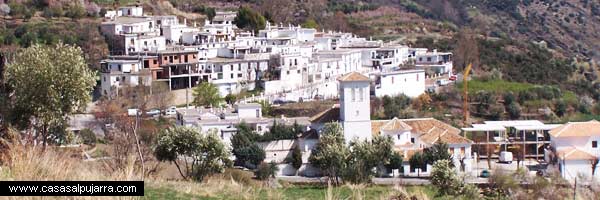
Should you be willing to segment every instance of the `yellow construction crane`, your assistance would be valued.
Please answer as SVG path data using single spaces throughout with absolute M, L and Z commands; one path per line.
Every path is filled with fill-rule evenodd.
M 468 94 L 468 77 L 470 73 L 472 67 L 472 63 L 469 63 L 465 69 L 464 68 L 463 79 L 463 106 L 464 126 L 466 126 L 468 122 L 469 117 L 469 113 Z

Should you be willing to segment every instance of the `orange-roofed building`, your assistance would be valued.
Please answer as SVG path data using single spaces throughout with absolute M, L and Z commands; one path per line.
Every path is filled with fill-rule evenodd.
M 545 152 L 545 157 L 548 162 L 554 163 L 559 167 L 562 177 L 568 180 L 572 181 L 581 175 L 588 178 L 594 177 L 596 180 L 600 180 L 599 170 L 600 165 L 597 165 L 594 175 L 592 172 L 592 164 L 594 160 L 599 159 L 600 155 L 600 122 L 594 120 L 583 122 L 570 122 L 555 128 L 549 131 L 551 142 L 551 148 Z

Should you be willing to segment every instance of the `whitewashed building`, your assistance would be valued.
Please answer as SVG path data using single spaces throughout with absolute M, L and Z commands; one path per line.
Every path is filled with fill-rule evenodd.
M 396 96 L 402 94 L 406 95 L 410 97 L 417 97 L 425 92 L 425 71 L 418 69 L 416 70 L 401 70 L 381 73 L 376 75 L 374 86 L 375 96 L 382 97 L 386 95 L 391 96 Z
M 586 178 L 588 181 L 592 178 L 596 180 L 600 180 L 599 170 L 600 165 L 595 166 L 596 168 L 593 175 L 592 164 L 595 160 L 600 159 L 600 122 L 593 120 L 592 121 L 582 122 L 570 122 L 555 128 L 549 132 L 551 140 L 551 148 L 546 150 L 545 154 L 546 160 L 550 163 L 556 163 L 560 171 L 562 177 L 572 182 L 578 177 Z M 579 180 L 583 181 L 587 180 Z
M 147 86 L 151 85 L 152 80 L 152 76 L 149 70 L 144 68 L 141 60 L 119 60 L 109 59 L 101 61 L 101 91 L 102 95 L 110 96 L 121 95 L 118 93 L 120 88 L 130 86 L 144 85 Z

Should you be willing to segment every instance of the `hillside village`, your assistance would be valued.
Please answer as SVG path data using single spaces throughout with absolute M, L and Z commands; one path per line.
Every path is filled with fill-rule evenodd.
M 361 37 L 349 32 L 302 27 L 302 25 L 265 22 L 264 29 L 252 30 L 237 27 L 236 22 L 241 12 L 217 11 L 202 24 L 173 15 L 149 15 L 142 6 L 133 4 L 106 11 L 98 28 L 109 45 L 109 55 L 100 61 L 96 82 L 85 80 L 88 90 L 94 87 L 98 95 L 93 98 L 74 101 L 73 106 L 84 108 L 64 115 L 67 133 L 56 137 L 44 135 L 59 133 L 44 123 L 19 130 L 12 125 L 2 129 L 23 136 L 22 143 L 46 147 L 47 143 L 63 149 L 71 149 L 86 162 L 104 162 L 117 166 L 126 160 L 125 155 L 134 154 L 135 163 L 140 163 L 141 176 L 164 176 L 173 179 L 201 181 L 208 176 L 230 168 L 252 171 L 256 179 L 277 180 L 293 183 L 339 183 L 339 177 L 343 182 L 406 185 L 432 184 L 442 188 L 438 177 L 444 167 L 450 169 L 449 185 L 460 181 L 456 195 L 464 195 L 470 184 L 497 189 L 497 194 L 514 195 L 511 191 L 500 188 L 497 176 L 511 174 L 532 178 L 541 177 L 556 185 L 570 187 L 595 188 L 600 178 L 597 171 L 600 158 L 600 122 L 595 120 L 560 122 L 531 117 L 502 120 L 469 119 L 469 103 L 465 100 L 465 112 L 456 117 L 456 112 L 433 117 L 380 117 L 374 113 L 380 107 L 375 102 L 412 105 L 418 109 L 432 110 L 418 103 L 432 103 L 432 97 L 450 89 L 465 87 L 463 95 L 468 95 L 467 85 L 473 78 L 468 71 L 454 65 L 454 54 L 431 47 Z M 290 105 L 306 105 L 306 110 L 317 108 L 314 104 L 328 105 L 326 109 L 318 111 L 314 114 L 273 115 L 272 110 Z M 205 173 L 194 171 L 194 164 L 214 153 L 216 157 L 205 162 L 214 164 Z M 7 80 L 18 80 L 18 73 L 9 69 L 15 60 L 2 57 L 7 67 Z M 476 197 L 488 197 L 488 189 L 476 189 Z M 199 148 L 187 151 L 173 150 L 195 145 Z M 466 118 L 459 124 L 444 118 Z M 7 116 L 0 116 L 0 122 L 15 120 Z M 522 181 L 514 185 L 533 185 L 532 181 Z M 14 87 L 6 87 L 15 93 L 22 94 Z M 403 111 L 405 107 L 394 107 L 397 113 Z M 504 96 L 500 103 L 511 105 Z M 19 108 L 28 113 L 29 105 Z M 166 169 L 158 173 L 160 164 Z M 40 98 L 33 92 L 29 97 Z M 43 102 L 32 106 L 44 107 Z M 547 92 L 553 89 L 539 87 Z M 44 131 L 33 130 L 38 126 Z M 32 118 L 44 118 L 32 114 Z M 90 104 L 78 105 L 91 100 Z
M 394 143 L 394 149 L 406 158 L 441 141 L 447 144 L 455 166 L 463 166 L 461 172 L 477 176 L 473 163 L 484 159 L 498 159 L 501 153 L 516 147 L 522 149 L 521 157 L 541 165 L 555 164 L 565 179 L 573 181 L 578 174 L 594 177 L 588 161 L 598 158 L 597 142 L 600 135 L 600 123 L 595 121 L 560 124 L 545 124 L 537 120 L 491 121 L 466 127 L 455 127 L 432 118 L 370 120 L 370 96 L 384 97 L 404 94 L 410 97 L 417 97 L 432 88 L 443 87 L 437 80 L 452 82 L 448 78 L 458 76 L 453 72 L 452 53 L 387 43 L 358 37 L 350 33 L 303 28 L 297 25 L 269 24 L 256 34 L 238 29 L 234 24 L 235 12 L 217 12 L 212 21 L 206 21 L 204 26 L 190 25 L 174 16 L 146 16 L 141 7 L 131 6 L 108 12 L 100 29 L 115 44 L 110 57 L 102 62 L 102 94 L 114 99 L 119 87 L 152 84 L 158 82 L 167 82 L 171 90 L 188 90 L 203 82 L 212 83 L 218 90 L 220 96 L 261 88 L 261 93 L 248 100 L 242 99 L 232 107 L 223 109 L 207 108 L 183 108 L 177 110 L 177 124 L 197 128 L 203 133 L 215 128 L 226 144 L 231 144 L 231 138 L 236 132 L 236 125 L 244 121 L 255 131 L 260 134 L 268 133 L 270 125 L 277 123 L 291 125 L 295 123 L 303 127 L 298 139 L 270 141 L 262 146 L 266 154 L 265 162 L 279 162 L 279 176 L 301 175 L 316 176 L 322 173 L 309 164 L 308 159 L 325 124 L 339 122 L 344 130 L 343 134 L 347 144 L 355 138 L 369 140 L 375 135 L 392 136 Z M 339 99 L 339 104 L 314 116 L 287 118 L 269 118 L 262 115 L 260 104 L 248 101 L 260 101 L 279 102 L 311 100 L 317 97 L 328 99 Z M 297 145 L 302 150 L 303 166 L 299 169 L 295 169 L 285 162 Z M 417 176 L 416 166 L 411 167 L 406 159 L 400 176 Z M 418 170 L 420 176 L 427 176 L 431 169 L 431 164 Z

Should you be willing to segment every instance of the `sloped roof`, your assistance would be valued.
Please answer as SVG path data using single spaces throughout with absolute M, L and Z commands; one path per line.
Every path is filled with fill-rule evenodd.
M 419 138 L 422 141 L 429 144 L 433 144 L 439 141 L 449 144 L 470 144 L 474 142 L 460 135 L 460 130 L 450 125 L 433 118 L 418 118 L 416 119 L 395 119 L 399 122 L 401 122 L 409 127 L 411 132 L 414 133 L 421 134 Z M 394 119 L 393 119 L 391 120 L 375 120 L 371 121 L 371 129 L 373 135 L 379 135 L 382 130 L 388 125 L 390 125 Z
M 356 72 L 352 72 L 350 73 L 345 75 L 339 78 L 338 81 L 343 82 L 364 81 L 370 81 L 370 79 L 366 76 L 360 73 Z
M 569 147 L 561 149 L 557 152 L 558 157 L 564 160 L 589 160 L 597 158 L 597 157 L 590 153 L 586 151 L 579 149 L 575 147 Z
M 340 109 L 339 104 L 334 104 L 332 107 L 315 115 L 310 118 L 309 119 L 310 122 L 315 123 L 326 123 L 330 122 L 339 121 L 340 119 Z
M 412 130 L 412 127 L 411 127 L 407 124 L 403 122 L 397 118 L 394 118 L 381 127 L 381 130 L 386 131 L 408 131 Z
M 568 123 L 555 128 L 549 131 L 550 135 L 554 137 L 577 137 L 596 136 L 600 136 L 600 122 L 594 120 L 584 122 L 568 122 Z

